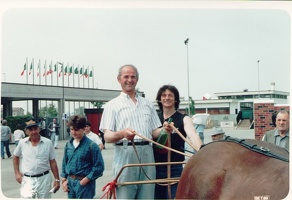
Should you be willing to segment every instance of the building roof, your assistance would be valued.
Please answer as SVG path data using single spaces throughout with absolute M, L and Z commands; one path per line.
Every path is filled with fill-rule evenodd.
M 261 95 L 266 94 L 273 94 L 289 96 L 291 94 L 288 92 L 273 90 L 267 90 L 255 91 L 251 91 L 245 90 L 241 92 L 224 92 L 214 93 L 214 95 L 218 97 L 227 96 L 233 96 L 250 95 L 258 95 L 260 93 Z

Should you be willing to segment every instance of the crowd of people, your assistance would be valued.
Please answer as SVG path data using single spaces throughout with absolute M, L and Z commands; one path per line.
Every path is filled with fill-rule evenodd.
M 9 142 L 12 134 L 6 120 L 2 120 L 1 133 L 1 157 L 5 158 L 4 151 L 9 159 L 13 155 L 14 172 L 16 181 L 21 184 L 20 194 L 21 198 L 50 198 L 53 191 L 57 192 L 60 188 L 67 193 L 68 198 L 84 198 L 91 199 L 95 197 L 96 180 L 103 175 L 104 167 L 104 161 L 101 153 L 105 146 L 105 142 L 114 144 L 114 156 L 112 166 L 114 176 L 117 176 L 124 165 L 133 164 L 176 162 L 185 161 L 185 156 L 175 152 L 164 151 L 152 145 L 151 141 L 157 141 L 162 131 L 166 131 L 169 138 L 166 146 L 183 153 L 185 149 L 185 143 L 187 139 L 197 153 L 203 143 L 203 131 L 198 129 L 189 116 L 178 111 L 180 100 L 179 90 L 174 85 L 164 85 L 158 89 L 156 100 L 159 107 L 159 114 L 151 102 L 137 93 L 136 88 L 139 78 L 138 69 L 132 65 L 124 65 L 118 69 L 117 80 L 121 87 L 121 92 L 119 96 L 111 100 L 105 105 L 99 129 L 102 140 L 97 135 L 91 131 L 91 123 L 83 116 L 73 115 L 68 122 L 68 128 L 71 137 L 65 144 L 60 173 L 56 159 L 55 149 L 58 149 L 58 143 L 60 131 L 60 125 L 55 117 L 46 129 L 46 122 L 42 117 L 38 123 L 33 120 L 28 121 L 24 132 L 18 124 L 14 134 L 16 147 L 12 155 L 9 148 Z M 171 184 L 170 189 L 168 184 L 154 183 L 156 184 L 145 184 L 119 185 L 116 189 L 117 199 L 164 199 L 175 198 L 177 183 Z M 183 164 L 178 164 L 169 166 L 165 165 L 151 165 L 126 168 L 118 178 L 118 182 L 148 181 L 158 179 L 179 178 L 183 170 Z M 289 150 L 289 111 L 281 110 L 274 117 L 276 128 L 264 134 L 263 140 L 277 145 Z M 221 127 L 213 127 L 211 137 L 213 141 L 224 139 L 225 133 Z M 172 123 L 167 122 L 171 117 Z M 51 170 L 54 179 L 50 174 Z M 48 130 L 49 135 L 45 134 Z

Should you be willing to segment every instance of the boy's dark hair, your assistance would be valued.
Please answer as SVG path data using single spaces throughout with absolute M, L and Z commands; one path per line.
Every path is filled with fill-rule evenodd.
M 77 130 L 82 129 L 86 127 L 86 118 L 83 116 L 76 115 L 72 116 L 68 123 L 69 128 L 70 127 L 72 126 L 74 130 Z
M 91 122 L 90 121 L 86 121 L 86 125 L 91 127 Z

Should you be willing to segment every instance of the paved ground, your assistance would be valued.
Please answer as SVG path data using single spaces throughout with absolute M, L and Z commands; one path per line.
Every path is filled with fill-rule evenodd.
M 0 194 L 0 199 L 13 198 L 19 198 L 19 190 L 20 186 L 15 180 L 13 167 L 12 158 L 1 160 L 1 188 L 2 194 Z M 103 150 L 102 153 L 104 160 L 105 164 L 105 168 L 104 175 L 97 180 L 96 197 L 99 199 L 103 194 L 102 189 L 107 183 L 111 182 L 114 178 L 112 174 L 113 147 L 114 146 L 110 144 L 106 144 L 106 150 Z M 233 128 L 225 128 L 226 135 L 234 137 L 241 138 L 254 139 L 254 130 L 237 130 Z M 60 170 L 61 165 L 62 161 L 64 147 L 67 140 L 59 141 L 59 149 L 56 150 L 57 154 L 57 162 Z M 52 195 L 52 198 L 57 199 L 62 199 L 67 198 L 67 194 L 60 190 L 58 192 Z M 210 136 L 211 132 L 210 129 L 205 130 L 205 143 L 212 141 Z M 11 144 L 9 149 L 13 152 L 15 145 Z

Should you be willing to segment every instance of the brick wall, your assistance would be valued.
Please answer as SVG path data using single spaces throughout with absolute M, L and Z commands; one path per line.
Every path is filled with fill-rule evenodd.
M 274 129 L 274 127 L 272 123 L 272 115 L 274 111 L 277 111 L 285 109 L 286 110 L 290 110 L 290 106 L 286 105 L 280 106 L 282 105 L 276 105 L 272 102 L 257 102 L 259 103 L 254 103 L 254 125 L 255 135 L 255 139 L 260 140 L 261 140 L 265 132 L 270 130 Z

